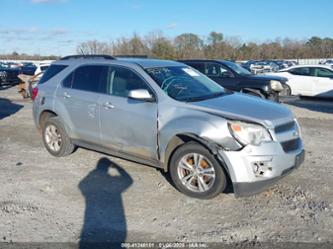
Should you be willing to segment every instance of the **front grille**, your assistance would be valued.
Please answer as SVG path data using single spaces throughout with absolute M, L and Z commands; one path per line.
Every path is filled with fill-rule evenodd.
M 290 141 L 281 142 L 282 147 L 285 152 L 290 152 L 294 151 L 298 149 L 301 142 L 300 138 L 296 138 L 298 139 L 288 140 Z
M 296 121 L 292 121 L 278 126 L 276 127 L 275 127 L 274 131 L 275 129 L 275 133 L 280 133 L 294 129 L 295 125 L 296 125 L 295 122 Z

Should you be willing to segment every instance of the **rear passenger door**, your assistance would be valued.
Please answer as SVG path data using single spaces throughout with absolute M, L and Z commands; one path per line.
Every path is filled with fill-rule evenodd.
M 290 69 L 288 72 L 293 75 L 289 81 L 292 92 L 293 95 L 297 95 L 312 96 L 313 94 L 314 82 L 314 78 L 311 74 L 311 68 L 309 67 L 298 67 L 296 68 Z
M 79 67 L 66 77 L 62 83 L 62 87 L 57 92 L 57 99 L 62 102 L 66 110 L 68 122 L 66 122 L 70 127 L 73 134 L 73 139 L 76 139 L 82 142 L 86 142 L 94 144 L 100 144 L 99 129 L 99 119 L 100 115 L 98 101 L 101 91 L 101 82 L 106 79 L 107 66 L 97 65 L 85 65 Z
M 129 91 L 139 89 L 147 89 L 153 96 L 153 92 L 145 81 L 135 72 L 127 67 L 117 66 L 109 66 L 108 75 L 105 88 L 105 94 L 99 99 L 100 109 L 100 118 L 101 134 L 103 145 L 108 148 L 114 150 L 147 160 L 157 160 L 157 103 L 141 101 L 128 98 Z

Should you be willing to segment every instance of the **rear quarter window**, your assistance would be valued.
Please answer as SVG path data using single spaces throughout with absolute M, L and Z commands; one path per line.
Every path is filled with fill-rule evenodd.
M 67 67 L 66 65 L 51 65 L 44 73 L 42 77 L 39 82 L 39 84 L 42 84 L 49 80 L 59 73 Z

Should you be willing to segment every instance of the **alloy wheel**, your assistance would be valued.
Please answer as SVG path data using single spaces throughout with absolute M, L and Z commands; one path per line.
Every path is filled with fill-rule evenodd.
M 215 170 L 212 163 L 204 156 L 200 154 L 196 153 L 191 153 L 183 156 L 179 162 L 177 170 L 178 176 L 182 184 L 188 189 L 195 192 L 205 192 L 211 189 L 215 181 L 216 175 Z

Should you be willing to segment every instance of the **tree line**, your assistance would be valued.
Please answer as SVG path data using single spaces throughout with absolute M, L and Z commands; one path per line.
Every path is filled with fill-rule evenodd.
M 231 37 L 226 37 L 221 33 L 212 31 L 207 36 L 203 37 L 193 33 L 184 33 L 172 38 L 166 36 L 161 32 L 153 32 L 145 36 L 141 36 L 135 33 L 129 37 L 123 37 L 107 42 L 95 40 L 89 40 L 78 44 L 76 52 L 80 54 L 95 54 L 124 55 L 133 55 L 164 59 L 178 59 L 201 58 L 215 59 L 242 60 L 279 59 L 300 59 L 323 58 L 333 58 L 333 39 L 328 37 L 324 38 L 314 36 L 306 40 L 298 40 L 286 38 L 282 39 L 278 38 L 274 40 L 260 43 L 258 42 L 242 42 L 239 38 Z M 20 54 L 14 51 L 13 53 L 9 54 L 0 55 L 0 59 L 49 60 L 55 60 L 60 57 L 56 55 L 37 55 Z
M 53 55 L 38 55 L 40 54 L 31 55 L 24 53 L 19 53 L 15 51 L 9 54 L 0 54 L 0 59 L 3 60 L 56 60 L 60 58 L 59 56 Z
M 229 38 L 218 32 L 211 32 L 208 36 L 204 38 L 192 33 L 184 33 L 170 39 L 160 32 L 156 32 L 145 36 L 141 36 L 135 33 L 130 37 L 124 37 L 108 42 L 93 40 L 80 43 L 77 47 L 77 52 L 87 54 L 133 55 L 143 55 L 154 58 L 169 59 L 202 58 L 216 59 L 220 58 L 232 60 L 241 60 L 280 59 L 299 59 L 322 58 L 333 58 L 333 38 L 328 38 L 312 37 L 307 40 L 296 40 L 287 38 L 283 39 L 278 39 L 261 43 L 255 42 L 242 42 L 237 38 Z

